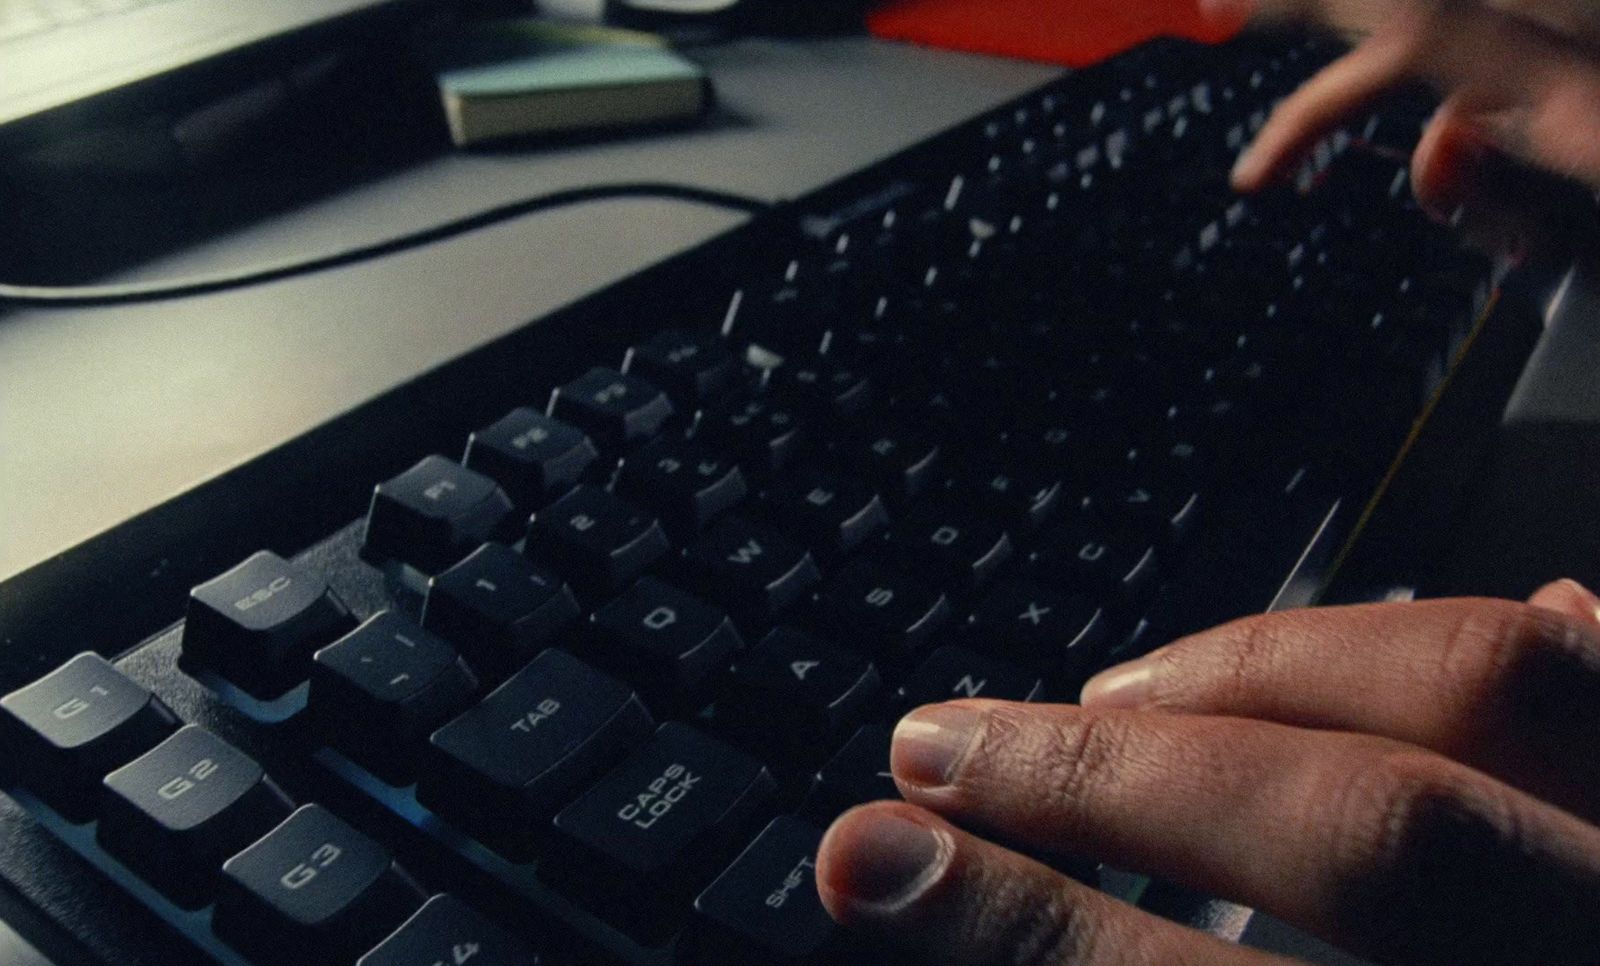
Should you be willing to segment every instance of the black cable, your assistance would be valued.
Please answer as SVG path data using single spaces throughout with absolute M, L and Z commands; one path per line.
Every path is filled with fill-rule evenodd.
M 244 269 L 235 272 L 170 281 L 88 286 L 35 286 L 0 283 L 0 304 L 42 307 L 82 307 L 123 305 L 187 297 L 239 288 L 329 270 L 414 249 L 538 211 L 609 198 L 667 198 L 755 213 L 768 212 L 774 205 L 756 198 L 679 184 L 642 182 L 592 186 L 563 190 L 501 205 L 411 233 L 319 256 Z

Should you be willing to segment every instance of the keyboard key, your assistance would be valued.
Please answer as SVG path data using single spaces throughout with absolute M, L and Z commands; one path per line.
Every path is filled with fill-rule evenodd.
M 970 646 L 978 652 L 1013 659 L 1024 666 L 1052 672 L 1065 682 L 1080 681 L 1094 669 L 1107 635 L 1107 619 L 1102 609 L 1085 598 L 1072 596 L 1031 581 L 1013 580 L 999 583 L 970 617 L 965 635 Z
M 376 948 L 359 959 L 355 966 L 539 966 L 540 958 L 533 949 L 453 896 L 436 895 Z
M 531 408 L 522 406 L 490 426 L 472 433 L 462 462 L 467 468 L 495 479 L 515 503 L 530 510 L 543 507 L 583 480 L 595 465 L 600 455 L 592 441 L 577 428 L 547 416 Z
M 451 646 L 395 612 L 384 610 L 338 641 L 318 651 L 314 657 L 308 708 L 330 743 L 392 785 L 403 786 L 414 780 L 416 749 L 432 730 L 463 708 L 477 691 L 478 681 Z
M 653 442 L 625 460 L 620 480 L 621 490 L 632 499 L 656 512 L 668 533 L 676 540 L 688 541 L 719 514 L 734 507 L 745 498 L 748 488 L 740 468 L 703 446 L 682 439 L 664 438 Z
M 926 578 L 958 595 L 973 591 L 985 585 L 1012 558 L 1014 551 L 1010 536 L 1001 526 L 982 517 L 960 510 L 951 502 L 943 501 L 919 507 L 897 522 L 891 533 L 891 543 L 900 558 Z
M 706 415 L 698 432 L 714 444 L 733 454 L 744 469 L 756 478 L 766 478 L 784 469 L 799 452 L 803 437 L 802 421 L 797 410 L 784 402 L 768 397 L 743 397 Z
M 559 575 L 530 561 L 505 545 L 485 544 L 462 561 L 431 580 L 421 617 L 423 627 L 459 646 L 471 665 L 489 679 L 500 680 L 522 666 L 576 623 L 582 614 L 576 598 Z
M 809 415 L 816 419 L 847 418 L 860 413 L 870 402 L 873 389 L 871 380 L 863 371 L 816 357 L 788 361 L 776 371 L 775 386 L 778 392 L 793 400 Z
M 510 855 L 529 854 L 543 825 L 560 804 L 649 735 L 654 722 L 631 689 L 560 650 L 548 650 L 465 713 L 438 730 L 430 740 L 429 767 L 423 771 L 417 795 L 426 806 Z
M 804 808 L 805 814 L 822 824 L 827 824 L 848 809 L 871 801 L 900 799 L 890 768 L 892 733 L 888 728 L 877 724 L 868 724 L 858 729 L 844 745 L 815 775 Z
M 349 962 L 389 934 L 423 902 L 422 892 L 396 865 L 383 847 L 319 805 L 305 805 L 262 838 L 224 863 L 213 927 L 225 942 L 256 961 L 274 966 L 320 962 Z
M 674 413 L 673 403 L 661 390 L 640 378 L 605 368 L 597 367 L 553 391 L 548 411 L 550 416 L 571 423 L 586 432 L 606 453 L 615 456 L 653 437 Z
M 738 363 L 726 345 L 714 335 L 669 329 L 630 349 L 624 362 L 623 372 L 638 377 L 664 389 L 682 411 L 689 412 L 713 401 L 733 386 L 738 373 Z
M 1028 565 L 1032 572 L 1061 578 L 1072 588 L 1089 596 L 1121 602 L 1135 601 L 1151 585 L 1158 569 L 1157 550 L 1144 540 L 1129 534 L 1116 534 L 1086 515 L 1076 515 L 1044 535 L 1029 556 Z
M 682 723 L 662 724 L 652 739 L 556 816 L 555 826 L 569 847 L 557 853 L 564 877 L 589 903 L 641 938 L 659 938 L 685 914 L 684 899 L 713 874 L 774 792 L 774 781 L 760 762 Z
M 646 512 L 603 490 L 587 485 L 577 487 L 534 518 L 529 528 L 525 553 L 548 562 L 567 578 L 583 599 L 593 601 L 621 591 L 670 550 L 669 543 L 658 522 Z
M 926 492 L 937 481 L 941 450 L 938 444 L 913 431 L 897 425 L 887 425 L 862 434 L 844 443 L 840 448 L 840 459 L 860 473 L 893 504 L 900 505 Z
M 0 770 L 73 822 L 91 819 L 98 804 L 98 788 L 104 775 L 155 746 L 178 726 L 177 719 L 160 700 L 96 654 L 85 651 L 37 681 L 0 698 L 0 744 L 6 752 Z
M 377 486 L 370 505 L 362 556 L 371 562 L 400 561 L 428 574 L 441 572 L 484 542 L 514 536 L 515 515 L 510 497 L 491 478 L 440 456 L 430 455 L 405 472 Z
M 752 625 L 765 623 L 803 598 L 820 579 L 820 574 L 810 553 L 769 529 L 739 517 L 725 516 L 712 525 L 704 536 L 685 551 L 685 562 L 701 591 L 733 612 L 736 618 Z
M 697 928 L 691 944 L 698 964 L 717 964 L 738 962 L 799 963 L 819 955 L 840 931 L 819 901 L 815 881 L 816 853 L 822 837 L 821 830 L 799 819 L 784 816 L 774 819 L 722 874 L 696 899 Z
M 253 760 L 199 726 L 187 725 L 138 758 L 105 777 L 98 837 L 101 845 L 183 908 L 197 908 L 207 903 L 215 889 L 218 870 L 226 859 L 268 832 L 289 816 L 293 804 Z
M 818 604 L 840 639 L 887 656 L 909 654 L 921 650 L 941 633 L 950 620 L 951 610 L 944 595 L 895 570 L 864 559 L 857 559 L 847 564 L 825 583 L 819 594 Z
M 776 483 L 767 498 L 773 521 L 804 543 L 825 563 L 840 559 L 882 534 L 889 524 L 888 512 L 880 497 L 868 487 L 858 481 L 830 472 L 807 471 Z
M 878 670 L 867 658 L 787 626 L 775 628 L 737 662 L 720 710 L 737 731 L 753 734 L 789 752 L 810 758 L 822 754 L 867 714 L 881 683 Z
M 742 639 L 725 612 L 654 577 L 645 577 L 591 617 L 594 646 L 598 662 L 645 689 L 652 703 L 689 710 L 702 704 L 710 683 L 724 671 L 731 656 L 743 647 Z
M 322 575 L 297 566 L 268 551 L 260 551 L 218 577 L 192 589 L 181 641 L 185 666 L 213 672 L 255 697 L 271 700 L 305 680 L 313 651 L 354 628 L 356 621 Z
M 1059 478 L 1032 472 L 1007 469 L 997 469 L 969 475 L 965 490 L 1009 530 L 1015 533 L 1026 533 L 1038 528 L 1055 513 L 1061 502 L 1061 484 Z
M 898 690 L 899 705 L 907 710 L 920 705 L 965 698 L 990 698 L 1013 701 L 1031 701 L 1040 699 L 1045 684 L 1038 675 L 958 646 L 945 646 L 934 651 Z

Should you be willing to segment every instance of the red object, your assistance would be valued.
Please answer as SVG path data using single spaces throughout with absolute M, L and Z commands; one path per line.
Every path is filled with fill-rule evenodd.
M 1201 16 L 1195 0 L 890 0 L 869 13 L 868 27 L 875 36 L 939 47 L 1078 66 L 1095 63 L 1156 36 L 1175 36 L 1216 43 L 1236 33 L 1238 26 L 1218 23 Z

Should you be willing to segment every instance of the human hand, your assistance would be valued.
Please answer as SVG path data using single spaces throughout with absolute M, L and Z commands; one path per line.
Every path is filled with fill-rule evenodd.
M 896 728 L 891 767 L 905 801 L 854 808 L 832 826 L 820 848 L 817 879 L 823 902 L 838 920 L 936 961 L 979 964 L 1267 964 L 1286 960 L 1235 946 L 1127 906 L 951 823 L 1046 853 L 1097 859 L 1256 907 L 1375 960 L 1416 964 L 1600 963 L 1600 711 L 1600 599 L 1568 580 L 1542 588 L 1528 603 L 1465 599 L 1304 610 L 1248 618 L 1187 638 L 1093 679 L 1076 707 L 965 700 L 917 709 Z
M 1294 20 L 1321 23 L 1357 40 L 1354 49 L 1318 73 L 1280 105 L 1236 165 L 1232 180 L 1240 191 L 1258 190 L 1292 169 L 1324 133 L 1362 111 L 1390 89 L 1412 81 L 1427 81 L 1443 95 L 1442 105 L 1426 127 L 1412 157 L 1412 184 L 1420 202 L 1440 218 L 1472 216 L 1482 235 L 1525 238 L 1571 207 L 1571 196 L 1550 177 L 1532 177 L 1523 164 L 1600 188 L 1600 5 L 1590 0 L 1200 0 L 1203 10 L 1221 19 Z

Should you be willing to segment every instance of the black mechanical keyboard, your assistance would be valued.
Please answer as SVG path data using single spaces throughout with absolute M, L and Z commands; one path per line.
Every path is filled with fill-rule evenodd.
M 0 869 L 12 892 L 72 937 L 65 957 L 114 963 L 389 964 L 884 962 L 828 920 L 814 894 L 812 858 L 824 828 L 846 807 L 896 793 L 886 774 L 890 727 L 912 705 L 961 696 L 1070 701 L 1093 671 L 1218 620 L 1311 599 L 1475 340 L 1492 321 L 1498 270 L 1422 215 L 1411 200 L 1404 157 L 1430 107 L 1402 96 L 1321 144 L 1295 185 L 1245 199 L 1229 192 L 1225 172 L 1276 101 L 1337 51 L 1301 37 L 1246 37 L 1216 50 L 1163 41 L 1064 79 L 486 346 L 2 585 L 4 646 L 0 653 Z

